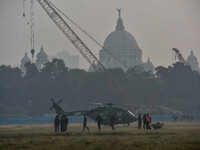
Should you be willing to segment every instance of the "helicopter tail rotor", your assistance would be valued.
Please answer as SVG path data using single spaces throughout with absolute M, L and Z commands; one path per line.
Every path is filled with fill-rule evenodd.
M 60 100 L 56 103 L 52 97 L 51 99 L 53 103 L 52 104 L 53 106 L 49 109 L 52 110 L 54 108 L 55 109 L 57 114 L 59 115 L 63 115 L 65 112 L 63 110 L 58 104 L 64 100 L 62 99 Z

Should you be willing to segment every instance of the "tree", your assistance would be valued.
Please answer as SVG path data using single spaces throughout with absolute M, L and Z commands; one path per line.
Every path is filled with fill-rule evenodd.
M 29 78 L 36 77 L 39 75 L 39 72 L 35 64 L 36 63 L 26 62 L 28 63 L 24 63 L 26 64 L 24 65 L 26 69 L 26 73 L 25 77 Z

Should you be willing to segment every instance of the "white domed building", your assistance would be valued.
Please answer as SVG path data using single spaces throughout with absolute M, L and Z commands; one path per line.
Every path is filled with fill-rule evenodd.
M 42 69 L 44 64 L 50 61 L 48 59 L 48 55 L 47 55 L 45 51 L 44 53 L 44 50 L 42 46 L 41 47 L 40 51 L 37 55 L 36 64 L 37 69 L 40 70 Z
M 22 74 L 26 74 L 26 69 L 24 65 L 28 62 L 31 62 L 31 60 L 28 56 L 26 51 L 25 54 L 25 55 L 21 60 L 20 70 L 24 73 Z
M 117 9 L 119 13 L 119 17 L 117 21 L 117 25 L 114 31 L 109 34 L 105 40 L 103 46 L 106 49 L 101 49 L 99 52 L 99 59 L 102 64 L 108 69 L 111 68 L 123 68 L 121 69 L 125 70 L 127 69 L 120 63 L 122 63 L 129 68 L 132 68 L 136 66 L 140 66 L 144 67 L 144 63 L 142 61 L 142 51 L 139 47 L 135 38 L 130 33 L 126 31 L 124 25 L 123 26 L 123 21 L 121 17 L 121 10 L 119 9 Z M 106 50 L 113 54 L 119 60 L 117 60 L 107 52 L 106 51 Z M 89 71 L 94 71 L 90 65 Z M 154 68 L 154 67 L 150 66 L 152 67 L 147 70 Z
M 146 63 L 144 63 L 144 71 L 149 72 L 152 74 L 154 74 L 154 66 L 150 60 L 150 59 L 149 57 Z
M 187 62 L 190 66 L 191 66 L 192 70 L 200 72 L 198 71 L 200 71 L 199 66 L 199 62 L 198 64 L 197 58 L 194 54 L 192 50 L 189 57 L 188 55 Z

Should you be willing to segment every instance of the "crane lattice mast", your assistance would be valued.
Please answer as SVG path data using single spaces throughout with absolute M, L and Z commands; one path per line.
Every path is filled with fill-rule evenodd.
M 185 60 L 180 52 L 177 48 L 172 48 L 172 49 L 175 53 L 179 60 L 179 62 L 181 62 L 185 64 L 187 64 L 186 60 Z
M 39 3 L 43 8 L 48 15 L 52 20 L 58 27 L 63 33 L 71 42 L 95 70 L 101 74 L 103 78 L 106 82 L 116 94 L 122 98 L 122 99 L 128 103 L 133 105 L 133 102 L 129 97 L 127 93 L 124 89 L 110 73 L 102 64 L 91 51 L 83 42 L 71 28 L 59 14 L 50 3 L 48 0 L 37 0 Z
M 30 33 L 31 47 L 32 61 L 33 63 L 34 51 L 35 53 L 34 44 L 34 0 L 30 0 Z

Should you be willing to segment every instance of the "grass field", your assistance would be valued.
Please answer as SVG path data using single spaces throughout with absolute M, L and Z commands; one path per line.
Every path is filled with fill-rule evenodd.
M 54 133 L 53 125 L 14 125 L 0 126 L 0 150 L 13 150 L 17 149 L 40 150 L 75 150 L 73 149 L 82 150 L 132 150 L 136 149 L 141 150 L 200 150 L 200 123 L 166 123 L 162 129 L 158 130 L 153 130 L 149 131 L 143 130 L 137 130 L 137 123 L 132 124 L 128 127 L 123 127 L 123 125 L 118 125 L 113 132 L 110 127 L 103 127 L 101 132 L 98 131 L 96 124 L 88 124 L 90 131 L 82 132 L 82 124 L 70 124 L 66 133 Z

